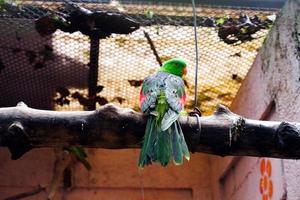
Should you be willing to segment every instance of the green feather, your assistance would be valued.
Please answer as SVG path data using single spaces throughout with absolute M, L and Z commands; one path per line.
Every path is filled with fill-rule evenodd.
M 138 166 L 141 168 L 145 167 L 144 166 L 152 163 L 152 159 L 151 158 L 153 155 L 153 150 L 152 150 L 156 136 L 155 127 L 155 120 L 154 122 L 155 116 L 151 115 L 149 115 L 146 127 L 145 134 L 143 142 L 143 146 L 141 150 Z
M 164 131 L 159 133 L 158 137 L 157 146 L 157 161 L 161 163 L 162 166 L 167 166 L 170 161 L 172 157 L 171 136 L 169 129 L 168 131 Z
M 176 122 L 175 123 L 176 127 L 177 125 L 179 135 L 180 139 L 179 137 L 180 145 L 181 143 L 182 152 L 184 156 L 187 160 L 190 160 L 190 155 L 187 144 L 186 144 L 182 129 L 181 128 L 181 127 L 178 121 Z
M 183 156 L 182 145 L 180 141 L 179 131 L 178 130 L 176 124 L 173 124 L 170 128 L 170 129 L 174 129 L 172 133 L 172 150 L 174 162 L 177 165 L 179 165 L 183 163 Z

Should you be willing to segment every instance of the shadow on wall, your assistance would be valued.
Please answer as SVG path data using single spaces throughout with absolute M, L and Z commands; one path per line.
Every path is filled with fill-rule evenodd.
M 60 55 L 53 46 L 51 37 L 41 37 L 35 30 L 33 20 L 15 19 L 2 19 L 0 21 L 0 84 L 0 107 L 14 106 L 20 101 L 25 102 L 28 106 L 41 109 L 53 109 L 53 98 L 55 94 L 55 89 L 59 87 L 71 87 L 82 88 L 87 87 L 87 81 L 88 69 L 87 65 L 79 61 L 64 55 Z M 64 50 L 62 45 L 57 47 Z

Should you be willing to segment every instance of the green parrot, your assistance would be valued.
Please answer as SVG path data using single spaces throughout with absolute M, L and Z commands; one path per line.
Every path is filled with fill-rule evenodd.
M 163 64 L 156 74 L 149 76 L 144 79 L 140 95 L 140 103 L 141 111 L 147 115 L 147 122 L 143 144 L 140 154 L 138 165 L 141 168 L 154 162 L 158 162 L 164 167 L 168 165 L 172 159 L 177 166 L 183 163 L 183 156 L 189 161 L 190 157 L 189 151 L 185 141 L 183 133 L 178 120 L 180 113 L 184 108 L 184 105 L 186 100 L 186 96 L 184 88 L 184 82 L 182 78 L 187 72 L 186 64 L 184 59 L 174 58 L 163 63 Z

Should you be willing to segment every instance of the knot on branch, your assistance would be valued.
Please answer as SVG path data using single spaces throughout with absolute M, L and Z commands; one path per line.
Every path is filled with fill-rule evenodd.
M 135 123 L 142 124 L 146 124 L 146 117 L 144 114 L 140 113 L 128 108 L 124 109 L 121 109 L 117 107 L 112 104 L 106 104 L 96 111 L 96 113 L 97 117 L 101 119 L 105 118 L 105 120 L 128 121 L 132 121 Z
M 232 143 L 233 142 L 237 142 L 239 137 L 241 137 L 245 131 L 245 127 L 246 123 L 244 119 L 242 117 L 238 117 L 238 119 L 234 121 L 232 127 L 231 125 L 230 132 L 229 144 L 231 147 Z
M 101 117 L 110 118 L 115 118 L 118 114 L 118 108 L 112 104 L 107 104 L 103 106 L 99 109 L 95 111 L 96 114 L 98 118 L 103 118 Z
M 293 155 L 297 155 L 295 154 L 299 153 L 300 147 L 300 133 L 297 127 L 291 123 L 283 122 L 278 126 L 276 133 L 277 139 L 277 144 L 280 150 L 285 151 L 283 152 Z
M 223 114 L 228 115 L 233 115 L 233 113 L 225 106 L 221 104 L 219 104 L 214 114 L 215 115 L 225 115 Z
M 4 146 L 7 146 L 11 154 L 11 159 L 13 159 L 14 160 L 19 158 L 28 151 L 32 149 L 32 147 L 29 141 L 29 137 L 25 129 L 21 123 L 19 122 L 14 122 L 9 126 L 7 130 L 3 135 L 2 142 Z
M 28 107 L 25 103 L 21 101 L 22 102 L 18 102 L 17 104 L 17 108 L 18 107 L 28 108 Z

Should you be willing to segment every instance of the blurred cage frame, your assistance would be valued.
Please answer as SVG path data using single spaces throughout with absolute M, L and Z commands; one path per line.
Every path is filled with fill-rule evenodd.
M 15 106 L 18 101 L 23 101 L 31 107 L 43 109 L 66 110 L 83 110 L 86 106 L 88 100 L 87 96 L 90 42 L 88 37 L 79 32 L 69 33 L 57 30 L 52 35 L 42 36 L 35 30 L 35 21 L 48 14 L 58 12 L 65 14 L 69 13 L 64 1 L 54 0 L 42 1 L 32 0 L 14 1 L 8 1 L 20 9 L 14 12 L 0 9 L 0 82 L 0 106 Z M 187 61 L 189 74 L 186 78 L 187 104 L 187 111 L 192 110 L 194 103 L 194 81 L 195 55 L 193 21 L 191 4 L 178 1 L 144 1 L 74 0 L 73 2 L 93 11 L 101 10 L 124 14 L 140 23 L 141 28 L 128 35 L 113 34 L 108 38 L 100 40 L 97 97 L 97 107 L 110 102 L 122 107 L 127 107 L 139 110 L 138 105 L 140 86 L 144 77 L 156 71 L 159 65 L 148 40 L 144 34 L 144 30 L 148 34 L 161 61 L 176 57 L 182 57 Z M 223 6 L 205 6 L 198 3 L 196 9 L 198 25 L 197 29 L 199 42 L 198 49 L 200 53 L 198 81 L 198 103 L 204 115 L 211 114 L 219 103 L 229 106 L 237 92 L 267 34 L 278 8 L 251 8 Z M 227 41 L 221 38 L 220 30 L 228 25 L 229 19 L 234 21 L 232 26 L 239 26 L 255 19 L 264 24 L 268 19 L 270 23 L 251 34 L 251 38 L 242 39 L 229 36 Z M 243 16 L 245 20 L 241 22 Z

